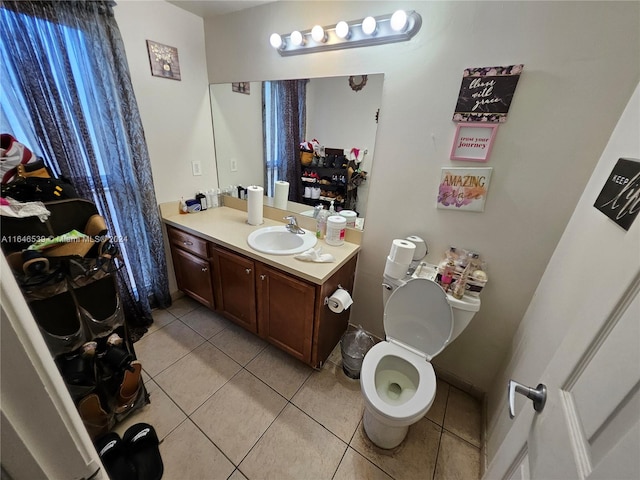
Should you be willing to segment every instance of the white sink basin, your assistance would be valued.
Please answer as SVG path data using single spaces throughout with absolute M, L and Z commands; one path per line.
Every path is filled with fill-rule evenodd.
M 305 234 L 295 234 L 288 231 L 285 226 L 271 226 L 256 230 L 249 235 L 247 239 L 249 246 L 256 251 L 263 253 L 279 255 L 287 255 L 301 253 L 315 246 L 317 242 L 316 236 L 312 233 L 305 230 Z

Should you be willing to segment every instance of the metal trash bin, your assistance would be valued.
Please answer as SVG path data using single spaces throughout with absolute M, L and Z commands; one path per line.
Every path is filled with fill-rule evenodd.
M 343 370 L 348 377 L 355 379 L 359 379 L 363 360 L 365 355 L 375 343 L 374 338 L 360 327 L 356 328 L 358 329 L 344 333 L 340 341 L 341 347 Z

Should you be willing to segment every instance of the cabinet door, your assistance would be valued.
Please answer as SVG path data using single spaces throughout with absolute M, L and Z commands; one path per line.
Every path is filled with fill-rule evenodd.
M 172 247 L 172 255 L 178 288 L 208 307 L 214 309 L 214 303 L 213 286 L 209 261 L 198 257 L 179 248 Z
M 264 338 L 302 361 L 309 363 L 311 359 L 314 317 L 315 286 L 261 264 L 256 264 L 257 271 L 258 307 L 258 333 Z
M 217 308 L 229 318 L 250 331 L 257 333 L 255 294 L 255 282 L 254 261 L 219 248 L 214 248 L 214 255 L 215 268 L 217 277 L 216 286 L 216 298 Z

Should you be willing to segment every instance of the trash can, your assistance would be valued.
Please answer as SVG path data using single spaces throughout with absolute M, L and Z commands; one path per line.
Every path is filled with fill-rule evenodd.
M 375 343 L 374 338 L 360 327 L 356 328 L 358 329 L 343 334 L 341 341 L 341 347 L 343 370 L 346 375 L 351 378 L 356 379 L 360 379 L 360 373 L 364 356 Z

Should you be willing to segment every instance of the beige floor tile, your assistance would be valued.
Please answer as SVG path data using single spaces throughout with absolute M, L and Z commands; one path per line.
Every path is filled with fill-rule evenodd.
M 247 479 L 242 473 L 240 470 L 236 469 L 233 473 L 229 478 L 228 480 L 247 480 Z
M 209 341 L 244 367 L 268 345 L 264 340 L 253 334 L 234 324 L 230 323 L 226 329 L 209 339 Z
M 445 430 L 442 435 L 436 466 L 434 480 L 475 480 L 480 478 L 480 449 L 473 446 Z
M 138 359 L 141 361 L 143 368 L 151 377 L 155 377 L 159 373 L 187 354 L 199 345 L 203 343 L 205 339 L 181 322 L 172 322 L 172 323 L 150 334 L 145 335 L 142 339 L 135 344 L 135 348 Z
M 180 320 L 205 338 L 208 339 L 220 332 L 229 326 L 230 322 L 219 314 L 210 310 L 204 306 L 200 306 L 194 310 L 182 316 Z
M 438 379 L 436 381 L 436 396 L 432 405 L 426 415 L 426 417 L 441 426 L 443 425 L 449 390 L 449 384 Z
M 156 309 L 152 311 L 153 322 L 152 325 L 148 327 L 147 335 L 167 325 L 176 320 L 176 317 L 169 312 L 168 310 L 164 309 Z
M 195 309 L 201 305 L 201 304 L 187 296 L 183 296 L 173 302 L 171 306 L 166 309 L 176 317 L 179 318 Z
M 165 437 L 182 422 L 186 419 L 186 416 L 174 402 L 161 389 L 156 387 L 150 390 L 150 401 L 151 403 L 133 412 L 122 422 L 116 425 L 115 431 L 122 436 L 129 427 L 137 423 L 147 423 L 153 426 L 160 440 Z
M 252 447 L 286 405 L 286 400 L 247 371 L 243 370 L 221 388 L 198 409 L 194 413 L 191 418 L 214 443 L 237 465 Z
M 236 468 L 205 435 L 190 421 L 186 420 L 166 437 L 160 445 L 160 452 L 163 459 L 164 469 L 163 479 L 168 480 L 204 479 L 217 480 L 226 480 Z
M 327 363 L 321 371 L 314 371 L 291 401 L 302 410 L 345 442 L 349 443 L 361 419 L 364 408 L 364 402 L 361 392 L 359 381 L 348 378 L 342 371 L 342 368 L 332 363 Z
M 306 365 L 282 351 L 273 346 L 267 346 L 262 352 L 246 365 L 246 369 L 250 371 L 257 377 L 286 398 L 289 399 L 294 395 L 313 371 L 310 367 Z
M 288 404 L 282 413 L 259 440 L 239 466 L 240 470 L 250 479 L 270 479 L 287 480 L 312 479 L 316 480 L 331 479 L 339 464 L 347 445 L 291 404 Z
M 364 457 L 349 447 L 344 456 L 333 479 L 334 480 L 393 480 L 393 479 Z
M 188 415 L 192 413 L 239 371 L 242 367 L 217 348 L 209 343 L 205 342 L 159 374 L 154 379 L 158 384 Z
M 340 342 L 338 342 L 327 359 L 328 362 L 331 362 L 341 367 L 342 369 L 342 358 L 341 351 Z
M 394 478 L 408 480 L 422 480 L 432 478 L 435 467 L 441 428 L 426 418 L 409 427 L 408 435 L 400 446 L 392 450 L 381 449 L 372 444 L 365 434 L 362 422 L 361 422 L 351 443 L 351 447 L 364 456 L 385 472 Z
M 457 435 L 477 447 L 480 447 L 481 431 L 481 406 L 480 402 L 470 395 L 452 386 L 450 388 L 443 428 Z

